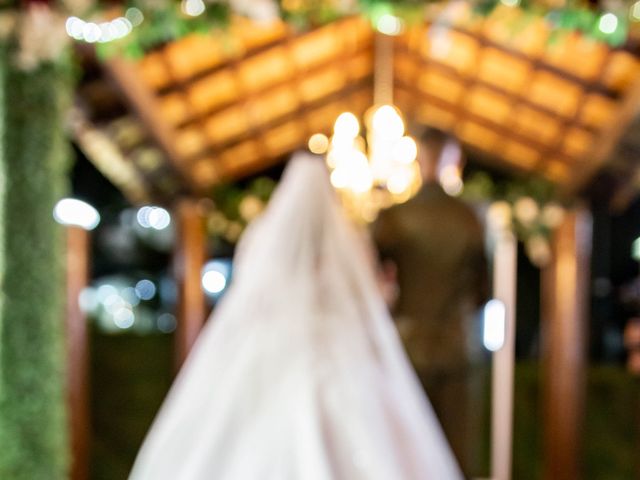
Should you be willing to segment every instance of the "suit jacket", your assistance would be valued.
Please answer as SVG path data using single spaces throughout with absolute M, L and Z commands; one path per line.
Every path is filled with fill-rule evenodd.
M 381 212 L 373 228 L 373 236 L 382 258 L 394 261 L 398 269 L 399 296 L 394 313 L 409 355 L 416 368 L 423 372 L 444 373 L 466 368 L 480 356 L 480 342 L 474 335 L 473 317 L 479 306 L 487 299 L 488 287 L 483 228 L 472 209 L 462 201 L 446 194 L 437 183 L 428 183 L 409 201 Z

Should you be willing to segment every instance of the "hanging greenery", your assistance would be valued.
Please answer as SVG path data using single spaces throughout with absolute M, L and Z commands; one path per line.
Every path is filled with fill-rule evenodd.
M 224 240 L 231 244 L 235 244 L 248 224 L 261 213 L 269 199 L 276 185 L 275 181 L 267 177 L 258 177 L 252 181 L 245 187 L 230 184 L 217 186 L 213 192 L 214 207 L 210 212 L 207 219 L 207 226 L 209 234 L 215 238 Z
M 67 478 L 68 460 L 64 390 L 65 380 L 64 332 L 63 309 L 64 289 L 60 227 L 52 220 L 53 205 L 66 191 L 66 175 L 69 153 L 63 120 L 73 84 L 68 61 L 64 56 L 26 64 L 20 61 L 20 37 L 0 44 L 0 167 L 2 184 L 0 198 L 0 391 L 0 478 L 16 480 L 55 480 Z
M 565 209 L 557 200 L 553 184 L 538 178 L 524 180 L 494 181 L 488 173 L 478 172 L 470 176 L 464 184 L 463 197 L 469 201 L 482 202 L 490 202 L 487 218 L 490 227 L 498 230 L 505 229 L 511 230 L 519 240 L 523 242 L 526 254 L 534 265 L 541 267 L 547 264 L 551 255 L 550 240 L 555 228 L 559 226 L 564 217 Z
M 523 28 L 523 22 L 541 18 L 551 29 L 551 42 L 566 32 L 579 32 L 585 36 L 617 46 L 622 45 L 627 41 L 629 33 L 640 20 L 640 3 L 636 0 L 622 0 L 618 2 L 594 2 L 586 0 L 467 0 L 450 1 L 428 0 L 128 0 L 122 7 L 103 0 L 63 0 L 49 3 L 56 8 L 52 10 L 44 4 L 28 2 L 29 8 L 23 9 L 24 2 L 12 0 L 0 3 L 0 37 L 16 25 L 23 31 L 26 27 L 22 19 L 27 12 L 39 11 L 36 27 L 29 30 L 22 36 L 28 52 L 26 62 L 33 61 L 35 52 L 41 56 L 56 49 L 63 40 L 60 36 L 96 44 L 99 54 L 103 56 L 122 54 L 136 57 L 153 48 L 192 33 L 209 31 L 226 26 L 232 15 L 246 16 L 260 23 L 283 19 L 299 30 L 324 24 L 345 16 L 360 14 L 368 18 L 376 28 L 384 32 L 397 31 L 392 17 L 396 18 L 399 25 L 427 19 L 436 22 L 442 21 L 442 14 L 459 5 L 468 5 L 477 16 L 490 16 L 499 8 L 513 9 L 525 14 L 511 20 L 514 29 Z

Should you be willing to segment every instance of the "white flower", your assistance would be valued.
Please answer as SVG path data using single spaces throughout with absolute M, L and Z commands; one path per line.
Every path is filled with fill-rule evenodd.
M 539 213 L 539 209 L 538 205 L 534 199 L 530 197 L 520 197 L 514 204 L 514 213 L 517 220 L 526 226 L 531 225 L 535 220 Z
M 230 222 L 225 233 L 225 237 L 229 242 L 234 243 L 238 240 L 243 231 L 242 225 L 238 222 Z
M 221 234 L 225 232 L 228 226 L 229 222 L 225 216 L 219 211 L 215 211 L 210 214 L 207 223 L 208 230 L 213 234 Z
M 550 228 L 555 228 L 559 226 L 563 220 L 565 213 L 564 208 L 560 205 L 556 203 L 548 203 L 543 209 L 541 215 L 543 223 Z
M 257 197 L 253 195 L 248 195 L 244 198 L 243 198 L 239 205 L 239 212 L 242 218 L 248 222 L 252 220 L 256 217 L 263 211 L 264 205 L 262 201 Z
M 528 256 L 535 265 L 539 267 L 545 266 L 551 258 L 551 251 L 550 246 L 546 238 L 541 235 L 534 235 L 526 241 L 525 248 Z
M 505 229 L 509 227 L 511 223 L 511 207 L 507 201 L 497 201 L 492 203 L 487 212 L 487 222 L 494 228 L 499 229 Z
M 27 11 L 22 18 L 18 36 L 19 50 L 17 56 L 17 62 L 19 67 L 25 70 L 32 70 L 38 67 L 41 63 L 55 61 L 61 54 L 70 41 L 65 28 L 65 18 L 53 12 L 47 5 L 39 3 L 30 3 Z

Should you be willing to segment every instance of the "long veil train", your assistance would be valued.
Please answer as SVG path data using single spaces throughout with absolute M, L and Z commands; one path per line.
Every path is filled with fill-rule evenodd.
M 322 161 L 300 153 L 291 162 L 265 213 L 248 228 L 239 245 L 232 285 L 201 334 L 149 432 L 130 475 L 130 480 L 454 480 L 463 478 L 429 404 L 419 386 L 376 285 L 373 271 L 334 198 Z

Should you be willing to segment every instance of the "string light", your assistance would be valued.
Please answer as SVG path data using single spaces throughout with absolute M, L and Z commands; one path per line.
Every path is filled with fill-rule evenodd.
M 601 16 L 598 25 L 599 30 L 603 33 L 608 34 L 612 34 L 617 30 L 618 26 L 618 20 L 617 16 L 612 13 L 606 13 Z
M 69 226 L 76 226 L 88 230 L 92 230 L 97 227 L 100 221 L 100 216 L 97 210 L 92 206 L 87 203 L 80 200 L 69 198 L 60 200 L 55 206 L 53 213 L 54 218 L 58 223 Z
M 67 34 L 72 38 L 90 43 L 104 43 L 123 38 L 127 36 L 133 30 L 133 23 L 128 17 L 119 17 L 110 21 L 98 24 L 93 22 L 88 22 L 77 17 L 73 16 L 68 18 L 65 25 Z M 140 23 L 142 22 L 142 13 L 137 9 L 130 9 L 126 12 Z
M 329 147 L 329 140 L 327 136 L 320 133 L 316 133 L 309 138 L 308 145 L 310 151 L 315 154 L 322 154 L 326 153 Z
M 205 3 L 201 0 L 183 0 L 181 6 L 184 13 L 190 16 L 195 17 L 201 15 L 205 10 Z
M 379 17 L 376 23 L 376 29 L 380 32 L 386 35 L 395 36 L 400 34 L 404 29 L 404 25 L 403 21 L 399 18 L 393 15 L 389 14 L 384 14 Z
M 629 12 L 629 17 L 634 21 L 640 21 L 640 0 L 632 4 L 632 5 Z
M 347 196 L 357 197 L 362 207 L 374 198 L 380 198 L 381 194 L 396 201 L 405 201 L 416 191 L 420 181 L 419 169 L 417 165 L 417 146 L 415 140 L 404 134 L 405 126 L 399 111 L 393 105 L 379 105 L 371 108 L 365 115 L 367 130 L 366 134 L 367 140 L 360 136 L 361 127 L 357 117 L 352 112 L 345 112 L 339 115 L 335 122 L 333 135 L 328 141 L 326 161 L 332 171 L 330 179 L 333 186 Z M 370 210 L 365 211 L 359 213 L 370 218 Z M 316 150 L 316 145 L 310 143 L 310 150 Z

